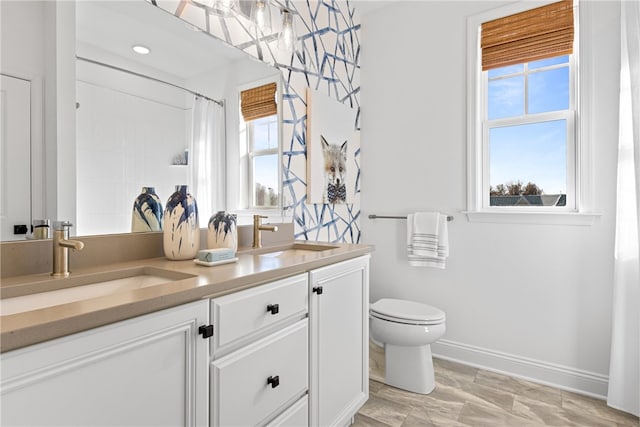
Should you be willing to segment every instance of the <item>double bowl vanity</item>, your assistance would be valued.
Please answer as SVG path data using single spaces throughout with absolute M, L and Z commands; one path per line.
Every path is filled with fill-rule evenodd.
M 47 273 L 4 278 L 1 289 L 1 392 L 3 425 L 195 425 L 210 426 L 253 425 L 288 426 L 347 425 L 368 397 L 368 327 L 369 245 L 292 242 L 261 249 L 238 251 L 238 261 L 213 267 L 198 266 L 191 261 L 170 261 L 160 257 L 75 270 L 69 278 L 53 279 Z

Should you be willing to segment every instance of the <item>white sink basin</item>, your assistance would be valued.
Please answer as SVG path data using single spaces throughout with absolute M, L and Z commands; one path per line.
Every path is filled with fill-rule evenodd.
M 270 258 L 282 258 L 298 256 L 303 256 L 337 248 L 337 246 L 326 245 L 322 244 L 309 244 L 295 243 L 292 245 L 285 248 L 280 247 L 270 249 L 270 251 L 264 253 L 260 253 L 258 256 Z
M 114 271 L 82 276 L 75 276 L 65 279 L 54 280 L 49 282 L 42 282 L 41 286 L 50 285 L 61 288 L 42 292 L 30 293 L 24 295 L 0 299 L 0 315 L 7 315 L 34 310 L 42 308 L 104 296 L 120 292 L 143 288 L 196 277 L 189 274 L 149 267 L 139 267 L 131 269 Z M 33 284 L 32 288 L 39 284 Z

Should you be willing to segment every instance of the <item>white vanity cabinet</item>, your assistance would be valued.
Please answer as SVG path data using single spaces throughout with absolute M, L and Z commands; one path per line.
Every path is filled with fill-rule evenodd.
M 211 342 L 212 360 L 210 370 L 211 379 L 210 414 L 211 425 L 215 427 L 238 426 L 304 426 L 308 424 L 309 337 L 308 318 L 308 273 L 295 276 L 211 300 L 212 314 L 215 330 Z
M 208 301 L 203 300 L 12 351 L 0 355 L 1 370 L 0 397 L 2 404 L 1 425 L 47 425 L 84 426 L 101 425 L 140 426 L 206 426 L 208 418 L 208 342 L 199 335 L 200 326 L 208 324 L 209 312 Z
M 368 400 L 368 351 L 369 259 L 368 255 L 310 271 L 309 276 L 310 302 L 309 312 L 310 326 L 310 394 L 310 426 L 347 426 L 360 408 Z
M 243 426 L 291 427 L 348 425 L 368 397 L 368 319 L 369 259 L 366 255 L 209 300 L 202 300 L 0 354 L 0 425 L 21 425 L 210 426 L 214 427 Z

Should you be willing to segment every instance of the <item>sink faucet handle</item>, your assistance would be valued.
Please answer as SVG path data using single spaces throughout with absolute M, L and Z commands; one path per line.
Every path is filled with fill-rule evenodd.
M 73 225 L 70 221 L 66 220 L 62 220 L 64 221 L 54 221 L 53 227 L 54 225 L 54 230 L 64 230 L 69 228 L 73 226 Z

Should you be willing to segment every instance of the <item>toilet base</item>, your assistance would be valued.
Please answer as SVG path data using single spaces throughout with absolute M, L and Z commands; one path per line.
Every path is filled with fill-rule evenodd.
M 435 381 L 432 356 L 430 345 L 416 347 L 400 346 L 385 344 L 385 383 L 390 386 L 421 394 L 429 394 L 435 389 Z

